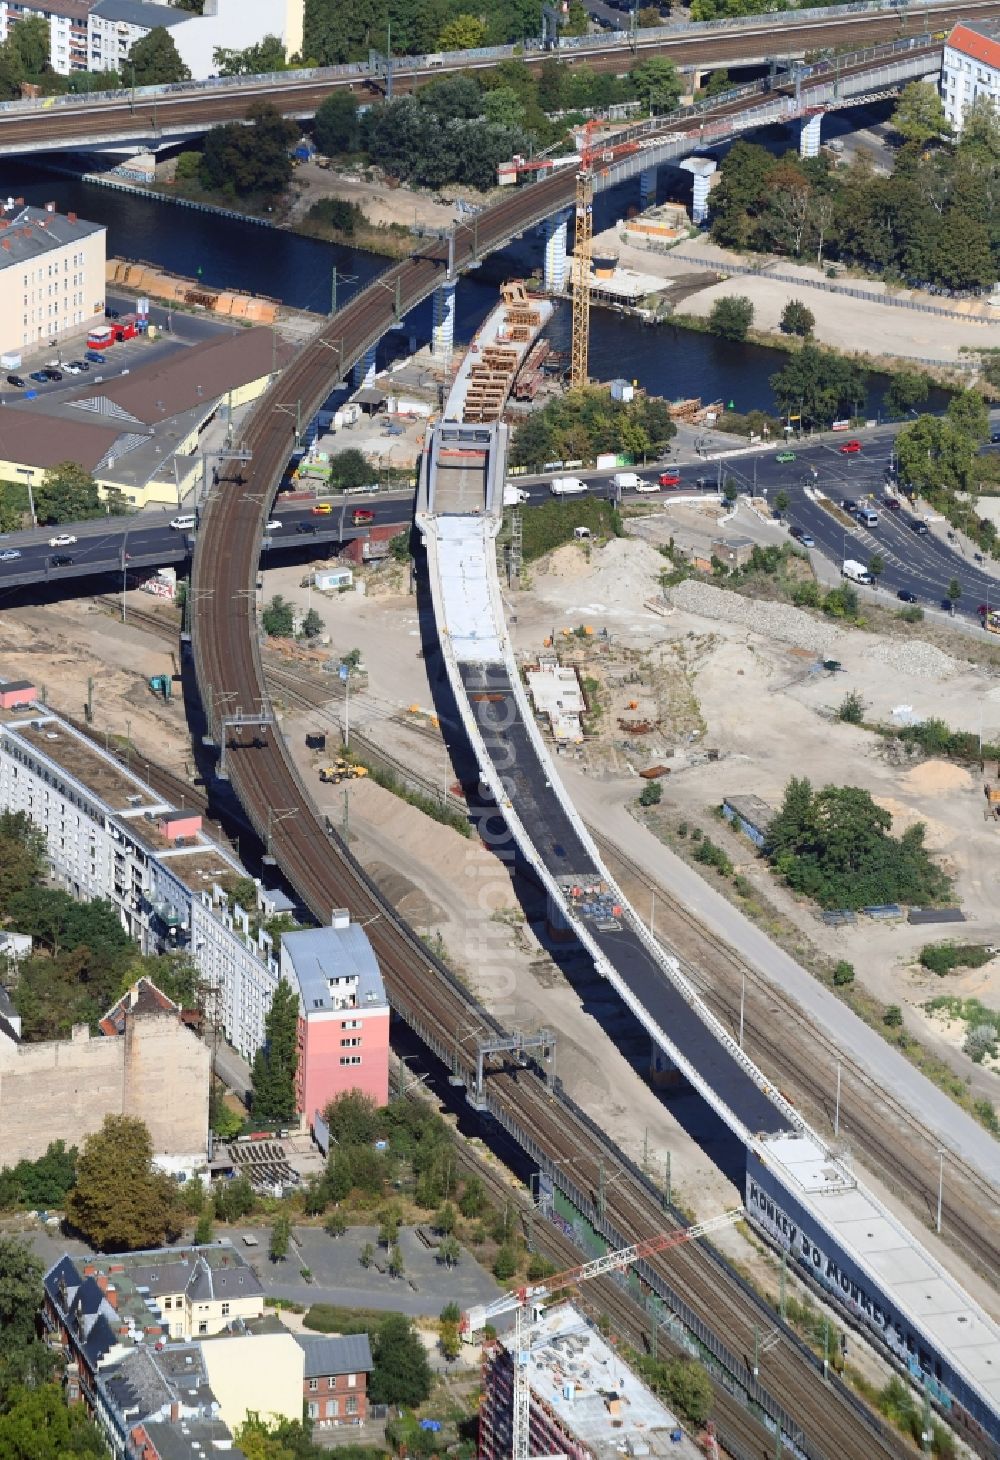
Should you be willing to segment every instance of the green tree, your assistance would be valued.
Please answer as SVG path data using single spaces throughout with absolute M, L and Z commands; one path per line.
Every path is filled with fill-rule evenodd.
M 802 425 L 828 426 L 839 417 L 856 414 L 865 404 L 867 394 L 865 371 L 855 362 L 822 350 L 808 342 L 790 356 L 783 369 L 769 377 L 778 413 L 789 416 L 800 415 Z
M 264 608 L 262 614 L 262 623 L 265 633 L 272 637 L 292 637 L 294 633 L 294 606 L 280 595 L 275 595 Z
M 366 1242 L 362 1247 L 359 1259 L 361 1266 L 367 1270 L 372 1266 L 374 1260 L 375 1250 L 372 1242 Z
M 902 1026 L 903 1022 L 903 1017 L 901 1007 L 895 1004 L 891 1004 L 885 1008 L 883 1015 L 883 1024 L 889 1028 L 898 1028 Z
M 449 1363 L 458 1358 L 461 1352 L 461 1341 L 457 1323 L 448 1323 L 442 1322 L 440 1328 L 440 1336 L 439 1343 L 442 1355 Z
M 854 966 L 847 960 L 838 960 L 833 971 L 833 984 L 839 988 L 853 983 L 855 976 Z
M 962 595 L 962 587 L 960 582 L 956 577 L 952 577 L 949 583 L 946 595 L 949 601 L 951 614 L 954 616 L 956 610 L 956 606 Z
M 257 103 L 248 114 L 249 124 L 230 123 L 212 129 L 205 137 L 201 166 L 201 180 L 206 189 L 234 196 L 272 198 L 283 193 L 290 183 L 293 169 L 290 150 L 300 135 L 297 126 L 281 116 L 277 109 L 267 103 Z
M 275 1215 L 270 1229 L 269 1246 L 269 1257 L 272 1262 L 282 1261 L 287 1257 L 289 1249 L 291 1231 L 289 1218 L 287 1212 L 281 1211 Z
M 966 389 L 953 394 L 947 406 L 947 420 L 952 426 L 972 443 L 977 446 L 988 440 L 990 436 L 990 425 L 989 412 L 985 399 L 979 391 L 974 389 Z
M 22 93 L 22 84 L 26 78 L 23 62 L 12 35 L 0 48 L 0 100 L 19 99 Z
M 88 1417 L 83 1404 L 68 1406 L 61 1388 L 52 1382 L 36 1386 L 11 1388 L 5 1392 L 0 1417 L 0 1454 L 13 1460 L 92 1460 L 105 1460 L 107 1449 L 101 1433 Z
M 486 22 L 478 17 L 467 13 L 461 13 L 454 16 L 442 29 L 438 37 L 437 49 L 443 52 L 469 50 L 481 47 L 484 43 L 487 29 Z
M 303 619 L 301 632 L 303 637 L 307 639 L 313 639 L 319 637 L 324 631 L 325 627 L 322 617 L 315 608 L 310 608 Z
M 474 1219 L 482 1215 L 485 1205 L 485 1190 L 481 1179 L 475 1175 L 466 1178 L 459 1202 L 459 1209 L 464 1217 L 468 1219 Z
M 399 1216 L 395 1210 L 387 1210 L 382 1216 L 378 1233 L 378 1244 L 389 1250 L 397 1241 L 399 1229 Z
M 137 87 L 168 84 L 190 79 L 190 71 L 181 58 L 174 41 L 165 27 L 160 26 L 153 29 L 139 39 L 131 47 L 124 70 Z
M 389 1250 L 388 1259 L 388 1271 L 390 1276 L 395 1278 L 402 1276 L 405 1270 L 405 1265 L 403 1255 L 400 1246 L 395 1242 Z
M 887 414 L 900 416 L 907 414 L 926 400 L 929 387 L 927 377 L 919 372 L 903 370 L 893 373 L 883 403 Z
M 344 1235 L 347 1230 L 347 1225 L 343 1216 L 338 1212 L 331 1212 L 324 1222 L 324 1231 L 330 1236 L 335 1239 Z
M 565 35 L 575 37 L 586 35 L 589 27 L 588 13 L 579 0 L 570 0 L 568 11 L 562 28 Z
M 949 495 L 967 488 L 976 444 L 966 433 L 962 426 L 957 426 L 950 420 L 928 415 L 922 415 L 898 432 L 895 445 L 900 479 L 919 493 L 939 502 Z
M 83 520 L 102 515 L 104 510 L 96 483 L 92 475 L 75 462 L 65 461 L 47 471 L 43 480 L 34 490 L 36 514 L 40 523 L 46 525 Z
M 375 1332 L 373 1346 L 373 1370 L 369 1387 L 370 1402 L 412 1407 L 420 1404 L 428 1397 L 431 1387 L 431 1373 L 425 1349 L 410 1320 L 403 1315 L 392 1313 L 383 1318 Z
M 367 485 L 372 481 L 372 467 L 363 453 L 354 447 L 332 454 L 329 461 L 330 481 L 335 488 L 342 491 Z
M 271 34 L 263 37 L 259 42 L 241 50 L 217 48 L 213 51 L 213 60 L 219 75 L 228 77 L 242 75 L 255 75 L 275 73 L 285 70 L 286 60 L 284 44 L 279 36 Z
M 725 296 L 716 300 L 712 307 L 708 320 L 710 330 L 722 338 L 738 342 L 745 340 L 754 318 L 754 305 L 748 296 Z
M 213 1202 L 216 1216 L 218 1220 L 231 1224 L 239 1221 L 252 1213 L 256 1204 L 256 1198 L 251 1184 L 248 1178 L 241 1174 L 232 1180 L 221 1184 L 213 1192 Z
M 51 36 L 48 20 L 39 13 L 24 15 L 9 31 L 9 42 L 17 56 L 26 76 L 36 78 L 52 70 L 50 59 Z
M 876 553 L 871 556 L 868 565 L 868 571 L 876 588 L 878 587 L 878 581 L 884 573 L 885 569 L 885 563 L 884 559 L 880 553 Z
M 0 916 L 10 916 L 12 898 L 26 891 L 42 880 L 47 870 L 47 843 L 44 833 L 39 830 L 25 812 L 4 810 L 0 814 Z
M 455 1228 L 457 1218 L 455 1208 L 450 1202 L 446 1202 L 435 1214 L 433 1221 L 434 1229 L 443 1236 L 448 1236 L 452 1234 Z
M 100 1130 L 87 1138 L 78 1159 L 76 1183 L 66 1202 L 66 1218 L 96 1249 L 115 1251 L 155 1247 L 181 1234 L 182 1220 L 175 1183 L 152 1165 L 152 1143 L 145 1123 L 128 1116 L 107 1115 Z
M 359 139 L 358 110 L 357 98 L 348 89 L 335 90 L 322 102 L 315 115 L 315 141 L 320 152 L 327 156 L 356 151 Z
M 457 1238 L 452 1235 L 447 1235 L 440 1243 L 437 1252 L 437 1260 L 450 1269 L 459 1263 L 461 1255 L 461 1248 Z
M 672 111 L 676 106 L 681 93 L 681 83 L 675 65 L 663 57 L 652 56 L 641 61 L 629 72 L 630 80 L 636 92 L 653 114 Z
M 922 146 L 934 138 L 947 135 L 950 131 L 937 85 L 927 82 L 912 82 L 902 90 L 893 114 L 892 123 L 896 131 L 906 140 Z
M 496 1254 L 492 1269 L 494 1277 L 500 1282 L 505 1282 L 515 1275 L 518 1265 L 516 1252 L 511 1245 L 504 1243 L 499 1248 Z
M 500 126 L 513 129 L 519 128 L 523 125 L 525 117 L 525 107 L 517 91 L 510 87 L 498 87 L 488 92 L 483 99 L 483 112 L 488 121 Z
M 786 489 L 780 489 L 775 496 L 773 504 L 776 515 L 780 518 L 784 517 L 790 505 L 790 496 Z
M 175 166 L 175 180 L 196 182 L 200 177 L 201 157 L 200 151 L 186 150 L 177 155 Z
M 194 1244 L 199 1245 L 207 1245 L 213 1242 L 214 1236 L 212 1213 L 210 1209 L 205 1209 L 199 1214 L 194 1233 Z
M 0 1233 L 0 1393 L 11 1385 L 45 1377 L 52 1371 L 52 1356 L 38 1338 L 38 1316 L 42 1303 L 42 1265 L 25 1243 L 16 1237 Z
M 787 303 L 781 315 L 780 328 L 783 333 L 805 337 L 812 335 L 815 325 L 815 317 L 813 313 L 801 300 L 793 299 Z
M 639 804 L 644 807 L 650 807 L 659 804 L 662 798 L 662 788 L 658 781 L 646 781 L 640 793 Z
M 380 1108 L 372 1097 L 360 1091 L 352 1090 L 343 1093 L 327 1105 L 323 1115 L 330 1131 L 331 1141 L 340 1147 L 371 1146 L 384 1132 Z
M 255 1054 L 252 1069 L 252 1102 L 253 1114 L 256 1121 L 284 1124 L 291 1122 L 295 1116 L 295 1077 L 298 1060 L 297 1046 L 299 1007 L 298 996 L 287 979 L 280 979 L 274 992 L 269 1010 L 265 1018 L 265 1043 Z

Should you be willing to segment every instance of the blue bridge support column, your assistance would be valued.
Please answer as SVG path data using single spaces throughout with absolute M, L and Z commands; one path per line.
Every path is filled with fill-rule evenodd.
M 365 354 L 355 365 L 353 371 L 353 383 L 356 389 L 373 383 L 376 371 L 376 353 L 377 347 L 373 345 L 367 350 Z
M 654 166 L 642 171 L 639 176 L 640 192 L 639 197 L 640 209 L 644 211 L 650 206 L 656 203 L 658 171 Z
M 454 342 L 455 306 L 457 283 L 446 281 L 438 287 L 433 296 L 432 355 L 435 360 L 445 363 L 450 363 Z
M 692 221 L 699 226 L 707 220 L 709 212 L 708 200 L 710 188 L 710 181 L 717 169 L 717 164 L 713 159 L 697 158 L 688 158 L 680 163 L 680 169 L 689 172 L 693 176 Z
M 649 1069 L 650 1081 L 654 1088 L 674 1088 L 682 1082 L 683 1076 L 671 1057 L 651 1040 L 650 1045 L 650 1062 Z
M 802 158 L 813 158 L 819 155 L 821 139 L 822 112 L 817 112 L 811 116 L 804 118 L 801 124 L 799 148 Z
M 544 227 L 544 251 L 543 284 L 546 291 L 560 294 L 565 287 L 569 212 L 563 211 L 545 220 Z

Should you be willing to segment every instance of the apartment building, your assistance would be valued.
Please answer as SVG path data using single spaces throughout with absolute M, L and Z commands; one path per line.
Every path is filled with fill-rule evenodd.
M 60 76 L 87 69 L 88 41 L 88 19 L 93 0 L 0 0 L 0 43 L 8 40 L 20 19 L 32 16 L 40 16 L 48 22 L 50 34 L 50 65 Z
M 281 974 L 299 991 L 298 1064 L 296 1075 L 297 1107 L 311 1127 L 332 1099 L 349 1090 L 361 1090 L 381 1105 L 388 1101 L 389 1008 L 379 967 L 366 933 L 360 925 L 351 923 L 346 910 L 335 910 L 331 926 L 283 935 L 280 956 Z
M 53 202 L 42 208 L 26 205 L 23 199 L 8 199 L 0 209 L 0 353 L 14 352 L 59 339 L 86 326 L 95 316 L 103 318 L 105 303 L 106 228 L 102 225 L 86 222 L 73 213 L 59 214 Z
M 254 1271 L 227 1241 L 195 1248 L 163 1249 L 90 1258 L 62 1257 L 45 1276 L 42 1320 L 51 1344 L 63 1352 L 68 1400 L 83 1403 L 101 1428 L 115 1460 L 205 1460 L 205 1455 L 221 1451 L 241 1460 L 232 1438 L 250 1411 L 292 1419 L 301 1418 L 304 1368 L 303 1351 L 274 1315 L 264 1315 L 264 1291 Z
M 374 1367 L 368 1335 L 364 1333 L 337 1337 L 296 1334 L 295 1338 L 304 1355 L 304 1368 L 302 1396 L 307 1415 L 315 1427 L 326 1428 L 364 1424 L 368 1411 L 367 1388 L 368 1376 Z
M 236 901 L 237 883 L 246 884 L 249 875 L 229 850 L 206 836 L 200 815 L 171 804 L 70 722 L 38 702 L 36 688 L 25 681 L 0 682 L 0 808 L 25 812 L 45 835 L 53 875 L 75 898 L 111 900 L 125 929 L 146 953 L 187 951 L 213 994 L 206 1016 L 248 1061 L 264 1042 L 266 1017 L 280 976 L 299 990 L 298 1108 L 310 1125 L 331 1100 L 347 1089 L 362 1089 L 382 1105 L 388 1100 L 389 1008 L 378 964 L 365 931 L 340 910 L 329 927 L 284 933 L 279 952 L 264 925 L 275 895 L 257 889 L 257 905 L 247 910 Z
M 945 116 L 957 135 L 961 132 L 965 114 L 971 105 L 980 98 L 986 98 L 995 108 L 1000 100 L 1000 27 L 991 22 L 965 22 L 954 26 L 944 45 L 940 87 Z
M 79 729 L 37 701 L 35 688 L 27 685 L 18 692 L 15 706 L 0 710 L 0 808 L 25 812 L 45 834 L 53 875 L 73 896 L 83 899 L 106 898 L 114 904 L 124 928 L 146 954 L 178 949 L 189 953 L 216 994 L 209 1015 L 236 1049 L 250 1059 L 264 1039 L 264 1021 L 280 971 L 270 936 L 251 921 L 257 909 L 244 910 L 233 898 L 233 887 L 248 875 L 234 855 L 204 834 L 199 816 L 173 806 Z

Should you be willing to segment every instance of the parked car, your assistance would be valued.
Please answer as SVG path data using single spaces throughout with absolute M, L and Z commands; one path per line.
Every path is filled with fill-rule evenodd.
M 18 388 L 24 388 L 26 383 L 22 377 L 16 374 L 9 374 L 6 378 L 7 383 Z
M 105 356 L 97 351 L 88 350 L 85 354 L 84 360 L 94 364 L 101 364 L 105 363 Z
M 48 383 L 48 374 L 44 371 L 34 371 L 36 372 L 31 372 L 29 378 L 33 381 L 40 383 Z
M 48 540 L 49 547 L 62 547 L 76 544 L 78 539 L 75 535 L 67 533 L 55 535 Z
M 908 604 L 914 604 L 918 602 L 918 598 L 916 594 L 907 589 L 900 589 L 897 593 L 897 598 L 901 601 Z
M 0 552 L 0 562 L 8 562 L 20 558 L 21 554 L 20 550 L 12 549 L 6 549 Z
M 789 530 L 791 537 L 801 543 L 804 547 L 811 548 L 815 546 L 814 538 L 802 527 L 794 524 Z
M 301 534 L 315 534 L 317 530 L 316 525 L 309 521 L 299 521 L 296 526 L 296 531 Z
M 917 518 L 910 518 L 908 521 L 909 528 L 918 535 L 928 535 L 928 528 L 925 522 Z
M 271 518 L 266 525 L 266 531 L 271 532 L 282 529 L 283 525 L 282 520 L 275 518 Z
M 901 510 L 901 505 L 898 499 L 890 495 L 883 495 L 881 499 L 881 505 L 887 510 L 895 512 Z
M 849 440 L 840 447 L 841 454 L 856 454 L 862 451 L 862 443 L 857 440 Z
M 64 377 L 62 371 L 53 367 L 47 367 L 39 373 L 47 380 L 53 382 L 61 381 Z
M 68 362 L 66 368 L 69 370 L 74 370 L 78 373 L 88 373 L 90 369 L 90 365 L 85 358 Z
M 105 312 L 105 318 L 112 320 L 116 320 L 120 319 L 120 311 L 111 307 L 106 307 Z
M 82 372 L 79 367 L 75 362 L 64 362 L 62 369 L 70 375 L 76 375 Z

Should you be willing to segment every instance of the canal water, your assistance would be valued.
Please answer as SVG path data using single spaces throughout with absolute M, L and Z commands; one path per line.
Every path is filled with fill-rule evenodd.
M 61 212 L 72 211 L 108 227 L 108 254 L 144 261 L 205 283 L 275 297 L 290 306 L 323 312 L 330 309 L 332 274 L 337 269 L 339 302 L 386 268 L 388 261 L 372 254 L 209 213 L 204 213 L 57 175 L 27 165 L 4 165 L 1 188 L 39 206 L 52 199 Z M 599 381 L 624 377 L 667 399 L 700 396 L 705 402 L 720 399 L 741 411 L 772 408 L 768 377 L 781 368 L 787 357 L 782 351 L 751 344 L 737 344 L 669 325 L 647 326 L 638 320 L 596 308 L 591 315 L 590 373 Z M 459 282 L 455 335 L 467 341 L 496 301 L 497 283 L 540 261 L 541 243 L 530 235 L 512 249 L 495 255 Z M 557 348 L 569 350 L 570 310 L 560 305 L 548 334 Z M 407 323 L 421 342 L 430 336 L 430 302 L 414 311 Z M 887 378 L 871 376 L 868 412 L 878 411 Z M 598 200 L 603 212 L 615 206 L 606 195 Z M 943 402 L 943 394 L 935 391 L 932 407 Z

